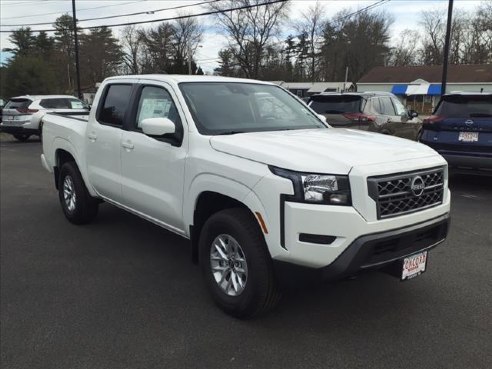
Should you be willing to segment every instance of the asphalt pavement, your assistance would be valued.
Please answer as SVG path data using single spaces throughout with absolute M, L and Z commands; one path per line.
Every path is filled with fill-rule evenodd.
M 492 368 L 492 178 L 457 176 L 451 177 L 452 201 L 452 222 L 448 241 L 430 252 L 427 273 L 411 281 L 404 282 L 380 273 L 369 274 L 356 279 L 291 291 L 283 299 L 278 309 L 263 318 L 247 321 L 236 320 L 222 313 L 212 302 L 201 279 L 199 268 L 191 263 L 190 247 L 187 241 L 154 225 L 107 204 L 102 204 L 97 220 L 88 226 L 74 226 L 66 221 L 60 208 L 52 176 L 40 166 L 41 144 L 37 141 L 18 143 L 9 139 L 0 142 L 0 270 L 1 366 L 6 369 L 29 368 L 63 369 L 240 368 Z

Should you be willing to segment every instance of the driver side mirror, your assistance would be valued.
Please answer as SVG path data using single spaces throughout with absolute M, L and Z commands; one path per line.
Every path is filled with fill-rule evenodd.
M 409 110 L 408 112 L 408 116 L 411 118 L 413 118 L 418 117 L 419 113 L 414 110 Z
M 148 118 L 141 121 L 141 127 L 144 134 L 151 136 L 162 136 L 166 134 L 170 134 L 175 133 L 176 129 L 174 122 L 167 118 Z

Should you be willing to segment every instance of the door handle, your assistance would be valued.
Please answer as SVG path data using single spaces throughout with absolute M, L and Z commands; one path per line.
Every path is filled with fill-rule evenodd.
M 92 132 L 88 134 L 88 138 L 91 142 L 95 142 L 97 139 L 97 135 L 93 132 Z
M 121 146 L 124 148 L 128 151 L 133 150 L 134 148 L 134 146 L 132 142 L 130 141 L 125 141 L 127 142 L 123 142 L 122 141 Z

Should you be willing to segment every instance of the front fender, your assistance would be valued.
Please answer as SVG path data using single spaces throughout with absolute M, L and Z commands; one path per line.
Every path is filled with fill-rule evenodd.
M 247 186 L 239 182 L 229 178 L 209 173 L 204 173 L 195 177 L 189 187 L 188 192 L 184 195 L 183 213 L 185 224 L 189 226 L 193 224 L 194 213 L 200 193 L 209 192 L 214 192 L 229 197 L 242 203 L 254 214 L 258 212 L 262 215 L 268 228 L 266 216 L 263 205 L 257 195 Z M 185 230 L 189 233 L 189 227 Z

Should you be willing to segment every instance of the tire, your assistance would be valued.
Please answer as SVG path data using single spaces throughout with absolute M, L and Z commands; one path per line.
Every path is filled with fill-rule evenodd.
M 62 209 L 67 219 L 74 224 L 85 224 L 90 222 L 97 216 L 98 210 L 98 200 L 89 194 L 79 170 L 75 162 L 67 162 L 61 167 L 58 185 L 59 198 Z
M 38 136 L 41 141 L 42 141 L 42 134 L 43 124 L 42 120 L 39 124 L 39 131 Z
M 13 135 L 15 139 L 22 142 L 25 142 L 29 139 L 30 135 L 28 134 L 15 134 Z
M 276 306 L 280 300 L 281 294 L 275 277 L 271 258 L 261 231 L 255 218 L 247 209 L 235 208 L 221 211 L 213 215 L 206 221 L 200 234 L 199 249 L 199 261 L 205 282 L 216 304 L 226 313 L 240 319 L 246 319 L 265 314 Z M 229 286 L 228 290 L 220 286 L 216 278 L 221 279 L 221 268 L 228 268 L 229 272 L 225 271 L 222 286 Z M 221 256 L 214 244 L 220 245 L 220 239 L 228 245 L 221 248 L 223 255 Z M 227 262 L 224 256 L 232 256 L 233 252 L 227 253 L 228 247 L 236 250 L 236 258 L 229 258 Z M 233 264 L 237 262 L 240 264 L 231 266 L 231 259 Z M 212 270 L 212 264 L 214 264 L 215 276 Z M 233 269 L 237 274 L 233 278 Z M 241 269 L 247 273 L 240 272 Z

